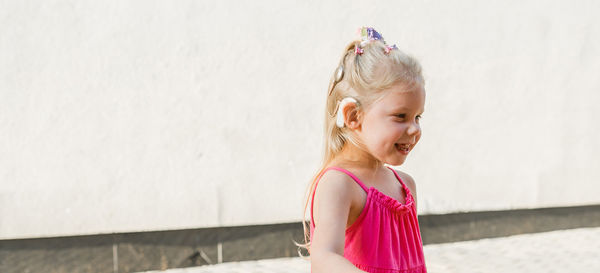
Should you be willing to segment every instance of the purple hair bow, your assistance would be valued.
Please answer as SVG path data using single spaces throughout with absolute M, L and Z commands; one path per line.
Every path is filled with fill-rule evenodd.
M 398 49 L 396 45 L 395 44 L 390 46 L 388 46 L 383 38 L 380 33 L 377 32 L 374 28 L 370 27 L 363 27 L 358 29 L 361 39 L 362 40 L 360 44 L 355 47 L 355 54 L 360 55 L 365 51 L 361 48 L 363 47 L 370 42 L 377 40 L 381 40 L 386 46 L 385 50 L 385 54 L 389 54 L 390 50 Z

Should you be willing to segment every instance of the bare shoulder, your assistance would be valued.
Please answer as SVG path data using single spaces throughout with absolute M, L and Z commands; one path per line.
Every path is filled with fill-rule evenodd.
M 323 210 L 316 208 L 324 206 L 329 207 L 333 206 L 337 207 L 341 206 L 349 208 L 352 200 L 354 190 L 353 189 L 353 180 L 345 173 L 333 170 L 330 170 L 323 174 L 318 183 L 315 193 L 315 213 L 316 214 Z
M 407 188 L 408 186 L 410 190 L 414 192 L 416 191 L 416 184 L 414 179 L 408 174 L 395 168 L 393 168 L 400 177 L 405 184 L 406 182 Z
M 352 178 L 341 172 L 333 170 L 329 170 L 321 176 L 321 178 L 318 183 L 315 192 L 315 201 L 313 211 L 315 222 L 318 222 L 318 218 L 328 218 L 332 216 L 326 214 L 333 213 L 338 214 L 350 209 L 350 206 L 352 202 L 353 190 L 352 186 L 353 186 Z M 343 215 L 334 215 L 338 217 Z

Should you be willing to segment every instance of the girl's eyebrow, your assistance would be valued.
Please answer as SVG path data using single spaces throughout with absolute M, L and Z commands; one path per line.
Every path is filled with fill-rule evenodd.
M 411 111 L 411 109 L 410 108 L 402 107 L 400 108 L 394 108 L 394 111 L 392 112 L 402 112 Z M 420 114 L 423 114 L 425 110 L 423 109 L 424 110 L 420 111 Z

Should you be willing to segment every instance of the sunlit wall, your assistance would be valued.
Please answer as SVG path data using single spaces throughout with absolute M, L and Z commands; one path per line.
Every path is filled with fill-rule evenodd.
M 322 126 L 327 84 L 345 45 L 355 37 L 358 26 L 373 26 L 390 42 L 419 59 L 425 71 L 427 97 L 426 110 L 422 120 L 423 138 L 401 170 L 411 173 L 417 183 L 420 214 L 600 204 L 600 76 L 600 25 L 598 1 L 333 1 L 134 1 L 1 1 L 0 10 L 0 239 L 41 237 L 295 222 L 301 220 L 306 186 L 320 162 Z

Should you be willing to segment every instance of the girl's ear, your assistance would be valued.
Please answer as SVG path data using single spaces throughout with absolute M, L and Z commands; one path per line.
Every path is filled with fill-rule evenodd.
M 350 103 L 343 109 L 344 113 L 346 127 L 347 125 L 349 129 L 356 129 L 360 127 L 360 116 L 361 110 L 360 112 L 356 103 Z

